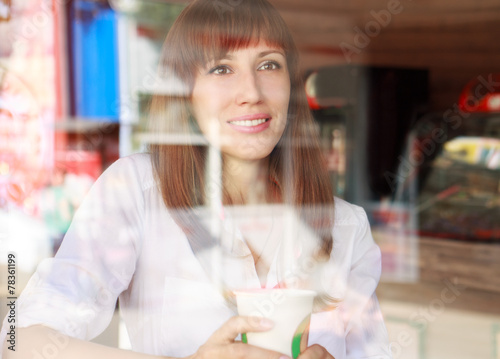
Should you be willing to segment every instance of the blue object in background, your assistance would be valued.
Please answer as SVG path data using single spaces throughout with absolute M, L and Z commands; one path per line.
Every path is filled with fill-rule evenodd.
M 105 120 L 118 122 L 119 118 L 118 54 L 117 41 L 117 15 L 107 4 L 93 1 L 74 0 L 71 11 L 72 30 L 71 45 L 73 53 L 73 60 L 74 76 L 73 87 L 75 110 L 75 116 L 90 120 Z

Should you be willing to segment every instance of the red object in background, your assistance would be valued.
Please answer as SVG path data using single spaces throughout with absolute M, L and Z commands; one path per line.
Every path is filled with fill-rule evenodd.
M 57 166 L 63 169 L 68 173 L 79 175 L 85 174 L 91 176 L 95 181 L 102 173 L 102 158 L 99 152 L 94 151 L 65 150 L 67 151 L 56 151 L 55 158 Z
M 310 109 L 314 110 L 318 110 L 322 108 L 318 103 L 316 98 L 311 96 L 307 95 L 307 99 L 308 103 Z
M 26 198 L 27 197 L 24 190 L 22 188 L 19 184 L 15 183 L 9 183 L 7 187 L 7 191 L 9 199 L 10 200 L 21 206 Z
M 490 74 L 486 77 L 480 76 L 470 81 L 464 88 L 460 95 L 458 103 L 460 109 L 465 112 L 500 112 L 500 73 L 495 74 Z
M 320 106 L 316 97 L 315 83 L 315 79 L 317 75 L 317 72 L 312 72 L 307 78 L 305 82 L 305 90 L 306 96 L 310 109 L 314 110 L 318 110 L 322 108 Z

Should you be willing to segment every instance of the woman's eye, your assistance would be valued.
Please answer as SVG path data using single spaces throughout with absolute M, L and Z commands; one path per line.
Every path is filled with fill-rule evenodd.
M 265 63 L 259 67 L 259 70 L 276 70 L 281 68 L 281 66 L 279 63 L 272 61 Z
M 215 67 L 209 71 L 210 74 L 223 75 L 225 75 L 231 73 L 231 70 L 226 66 L 217 66 Z

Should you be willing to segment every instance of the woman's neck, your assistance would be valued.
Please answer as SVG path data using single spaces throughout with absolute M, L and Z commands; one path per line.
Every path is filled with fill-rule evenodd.
M 224 185 L 227 190 L 233 204 L 259 204 L 268 202 L 269 163 L 268 158 L 255 161 L 247 161 L 231 158 L 224 158 Z

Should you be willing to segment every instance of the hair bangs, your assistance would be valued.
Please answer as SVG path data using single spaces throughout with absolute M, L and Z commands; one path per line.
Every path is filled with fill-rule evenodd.
M 199 6 L 194 6 L 198 1 L 192 4 L 192 9 L 186 13 L 186 20 L 190 27 L 186 33 L 183 59 L 188 62 L 188 67 L 203 68 L 209 64 L 222 58 L 229 52 L 255 45 L 261 41 L 265 41 L 267 45 L 283 49 L 286 53 L 294 47 L 293 42 L 286 25 L 277 11 L 267 2 L 247 0 L 242 0 L 238 5 L 223 7 L 216 2 L 203 1 Z

